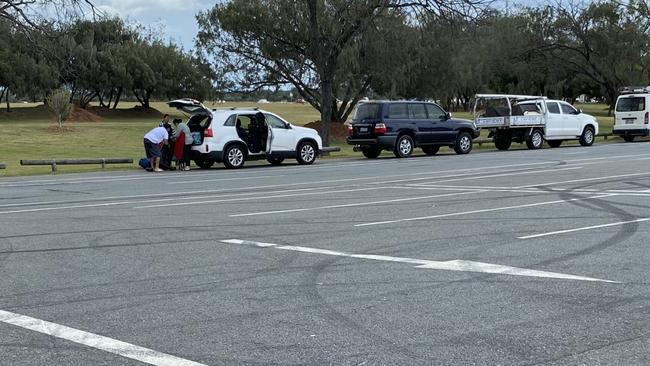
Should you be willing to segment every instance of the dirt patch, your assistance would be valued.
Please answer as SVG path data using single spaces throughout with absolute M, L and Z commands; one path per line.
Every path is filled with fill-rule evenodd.
M 94 113 L 88 109 L 84 109 L 76 105 L 74 105 L 71 113 L 67 121 L 72 122 L 99 122 L 104 121 L 102 117 Z
M 102 107 L 94 106 L 90 106 L 86 109 L 92 113 L 104 118 L 126 118 L 124 119 L 137 118 L 149 119 L 151 118 L 158 119 L 162 116 L 161 112 L 154 108 L 145 108 L 141 106 L 136 106 L 132 108 L 126 109 L 111 109 Z
M 342 139 L 346 138 L 348 135 L 348 131 L 347 126 L 342 123 L 331 122 L 329 126 L 330 136 L 331 138 Z M 321 128 L 321 121 L 314 121 L 304 125 L 304 127 L 316 129 L 320 134 Z

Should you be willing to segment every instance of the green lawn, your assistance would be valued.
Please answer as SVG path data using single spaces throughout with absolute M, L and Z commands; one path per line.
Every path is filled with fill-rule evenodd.
M 34 108 L 35 104 L 12 104 L 12 112 L 0 112 L 0 127 L 7 137 L 0 152 L 0 161 L 7 164 L 7 170 L 0 170 L 1 176 L 11 176 L 48 173 L 51 169 L 47 166 L 39 167 L 20 167 L 19 159 L 25 159 L 127 157 L 136 160 L 144 155 L 142 143 L 143 135 L 160 121 L 161 114 L 137 113 L 132 108 L 137 104 L 132 102 L 123 102 L 117 111 L 101 112 L 103 120 L 99 122 L 69 122 L 65 125 L 73 131 L 66 132 L 51 132 L 51 128 L 56 125 L 49 113 L 43 108 Z M 261 104 L 251 103 L 227 103 L 225 104 L 207 104 L 211 108 L 256 107 L 273 112 L 298 125 L 302 125 L 319 119 L 319 113 L 308 104 L 280 103 Z M 601 133 L 611 133 L 613 117 L 607 115 L 607 106 L 600 104 L 587 104 L 576 106 L 599 119 Z M 353 151 L 343 140 L 333 140 L 330 145 L 341 147 L 341 152 L 333 153 L 331 157 L 361 156 Z M 81 172 L 98 170 L 99 166 L 59 166 L 59 172 Z M 184 117 L 177 111 L 168 107 L 164 102 L 152 103 L 152 107 L 163 113 L 168 113 L 175 117 Z M 471 114 L 466 112 L 454 112 L 454 117 L 471 119 Z M 136 165 L 113 166 L 109 169 L 122 169 L 129 168 L 138 169 Z M 483 144 L 480 148 L 493 148 L 492 144 Z M 487 131 L 483 131 L 482 137 L 487 137 Z

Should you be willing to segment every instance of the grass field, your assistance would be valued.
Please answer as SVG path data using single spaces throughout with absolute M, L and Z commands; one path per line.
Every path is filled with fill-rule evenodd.
M 37 167 L 20 167 L 19 159 L 85 158 L 122 157 L 132 158 L 136 161 L 144 155 L 142 143 L 143 136 L 148 130 L 157 125 L 163 113 L 167 113 L 175 117 L 184 117 L 177 110 L 169 108 L 164 102 L 155 102 L 150 106 L 161 113 L 139 113 L 132 110 L 136 103 L 123 102 L 118 110 L 107 112 L 98 112 L 103 120 L 96 122 L 66 122 L 68 132 L 51 132 L 55 124 L 51 115 L 42 107 L 38 107 L 34 104 L 11 104 L 12 112 L 0 112 L 0 127 L 6 137 L 0 153 L 0 161 L 7 164 L 7 170 L 0 170 L 1 176 L 11 176 L 48 173 L 51 169 L 47 166 Z M 209 108 L 258 107 L 278 114 L 296 125 L 302 125 L 319 119 L 319 113 L 308 104 L 278 103 L 263 104 L 249 103 L 228 103 L 224 104 L 207 104 Z M 600 104 L 587 104 L 576 106 L 599 119 L 601 133 L 611 133 L 613 117 L 607 116 L 607 106 Z M 341 147 L 341 152 L 333 153 L 331 157 L 361 156 L 342 140 L 333 140 L 330 145 Z M 98 170 L 99 166 L 59 166 L 59 172 L 80 172 Z M 471 118 L 471 114 L 466 112 L 454 112 L 454 116 L 460 118 Z M 138 168 L 134 165 L 111 166 L 112 169 Z M 484 144 L 481 148 L 494 148 L 489 144 Z

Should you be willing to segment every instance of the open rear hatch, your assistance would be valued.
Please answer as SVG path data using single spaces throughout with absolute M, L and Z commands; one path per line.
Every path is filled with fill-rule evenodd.
M 174 100 L 167 103 L 170 107 L 180 110 L 189 115 L 201 114 L 210 115 L 210 110 L 206 107 L 200 102 L 196 100 L 187 98 L 182 99 Z

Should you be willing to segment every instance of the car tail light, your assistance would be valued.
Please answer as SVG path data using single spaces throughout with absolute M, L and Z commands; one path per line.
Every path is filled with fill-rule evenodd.
M 352 125 L 348 125 L 348 135 L 351 136 L 353 135 L 354 131 L 353 127 Z
M 648 125 L 650 121 L 650 112 L 646 112 L 644 118 L 644 124 Z
M 213 130 L 210 128 L 209 128 L 205 130 L 204 137 L 213 137 Z
M 379 123 L 375 125 L 374 129 L 374 133 L 380 135 L 384 134 L 388 131 L 387 130 L 385 123 Z

